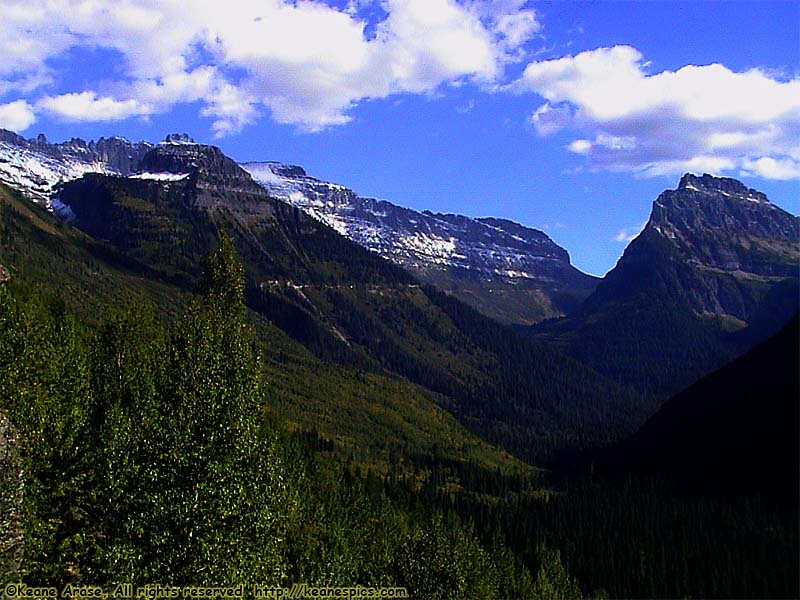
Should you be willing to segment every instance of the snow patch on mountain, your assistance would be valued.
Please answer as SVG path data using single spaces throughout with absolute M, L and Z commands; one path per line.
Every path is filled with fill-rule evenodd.
M 435 235 L 423 233 L 419 233 L 412 235 L 402 236 L 398 239 L 405 247 L 421 256 L 427 256 L 434 264 L 447 264 L 452 263 L 456 249 L 456 244 L 454 238 L 444 239 Z
M 144 172 L 136 174 L 130 176 L 131 179 L 137 179 L 161 181 L 166 181 L 171 182 L 183 180 L 189 177 L 189 173 L 178 173 L 160 172 L 156 173 L 150 172 Z
M 77 137 L 62 143 L 50 143 L 43 134 L 28 140 L 11 131 L 0 129 L 0 181 L 19 191 L 28 198 L 47 207 L 55 212 L 62 207 L 53 198 L 61 183 L 79 178 L 88 173 L 96 173 L 125 176 L 135 172 L 141 159 L 154 146 L 147 142 L 134 143 L 117 136 L 87 142 Z
M 563 267 L 569 267 L 569 256 L 543 233 L 512 222 L 499 219 L 475 219 L 460 215 L 419 212 L 377 199 L 360 197 L 350 189 L 308 176 L 302 168 L 275 162 L 243 163 L 243 168 L 273 196 L 294 205 L 348 238 L 392 261 L 416 271 L 432 269 L 459 269 L 483 274 L 487 278 L 501 277 L 505 280 L 530 280 L 551 281 Z
M 57 159 L 31 149 L 24 148 L 5 142 L 0 142 L 0 180 L 38 203 L 48 205 L 52 194 L 60 183 L 81 177 L 88 172 L 109 173 L 109 169 L 103 163 L 84 161 L 70 157 Z
M 274 187 L 280 187 L 284 182 L 288 183 L 288 181 L 274 173 L 270 165 L 279 163 L 248 163 L 241 166 L 256 180 L 266 185 Z M 290 194 L 292 186 L 288 185 L 286 190 L 280 190 Z

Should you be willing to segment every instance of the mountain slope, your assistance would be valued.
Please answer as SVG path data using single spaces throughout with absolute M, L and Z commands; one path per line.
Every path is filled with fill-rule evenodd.
M 265 378 L 268 382 L 269 410 L 294 429 L 312 432 L 331 442 L 335 450 L 382 471 L 388 468 L 392 453 L 409 458 L 432 455 L 435 447 L 441 458 L 459 463 L 464 462 L 492 472 L 498 469 L 505 473 L 531 473 L 524 465 L 470 433 L 450 414 L 439 406 L 441 400 L 432 392 L 394 377 L 367 373 L 320 360 L 258 314 L 249 313 L 262 350 Z M 163 273 L 129 258 L 58 219 L 0 183 L 0 262 L 18 294 L 38 296 L 56 294 L 91 327 L 113 308 L 152 302 L 163 318 L 173 318 L 180 314 L 195 284 L 175 285 Z
M 419 284 L 408 272 L 343 237 L 295 207 L 274 198 L 215 147 L 186 144 L 160 144 L 142 159 L 143 173 L 161 173 L 160 177 L 114 177 L 92 174 L 64 185 L 60 198 L 71 207 L 79 228 L 176 282 L 190 282 L 196 275 L 200 258 L 213 244 L 220 226 L 231 232 L 246 269 L 248 305 L 323 358 L 376 373 L 395 373 L 440 395 L 441 403 L 472 431 L 529 459 L 542 459 L 558 448 L 615 439 L 641 422 L 647 411 L 632 395 L 587 368 L 502 328 L 450 296 Z
M 796 314 L 793 320 L 772 337 L 729 364 L 709 375 L 669 400 L 635 434 L 605 456 L 605 469 L 618 472 L 626 471 L 665 476 L 692 490 L 748 494 L 760 492 L 781 500 L 790 506 L 797 507 L 800 484 L 800 435 L 797 428 L 800 417 L 800 382 L 798 378 L 800 359 L 800 323 Z
M 769 202 L 764 195 L 731 179 L 685 175 L 676 190 L 665 190 L 654 203 L 649 222 L 578 312 L 562 320 L 545 323 L 532 329 L 533 335 L 566 348 L 570 354 L 614 378 L 648 392 L 667 395 L 676 392 L 776 331 L 797 310 L 800 220 Z
M 529 323 L 570 312 L 593 291 L 598 279 L 582 273 L 572 266 L 567 253 L 542 232 L 504 219 L 485 218 L 475 219 L 459 215 L 419 212 L 398 206 L 386 201 L 361 197 L 345 187 L 309 177 L 301 167 L 270 162 L 266 163 L 247 163 L 242 166 L 275 197 L 285 200 L 333 228 L 353 241 L 406 268 L 421 280 L 445 290 L 486 314 L 506 323 Z

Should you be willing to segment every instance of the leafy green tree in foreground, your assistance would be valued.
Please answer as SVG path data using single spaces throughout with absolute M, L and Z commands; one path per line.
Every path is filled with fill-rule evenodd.
M 16 305 L 6 290 L 1 290 L 0 391 L 20 436 L 24 494 L 23 574 L 29 582 L 62 585 L 69 582 L 111 583 L 115 581 L 191 583 L 224 583 L 280 580 L 284 569 L 281 556 L 281 521 L 292 508 L 274 433 L 269 430 L 262 415 L 259 357 L 254 353 L 252 337 L 244 320 L 242 272 L 225 237 L 210 258 L 202 297 L 192 303 L 167 336 L 150 309 L 131 309 L 110 315 L 92 340 L 83 340 L 76 324 L 59 306 Z
M 148 501 L 158 518 L 150 524 L 151 546 L 162 558 L 152 570 L 151 577 L 158 575 L 176 583 L 195 582 L 199 578 L 217 583 L 238 583 L 244 581 L 280 581 L 284 573 L 280 549 L 285 520 L 292 503 L 275 435 L 268 430 L 263 417 L 260 362 L 244 317 L 242 268 L 236 261 L 230 241 L 224 234 L 219 247 L 208 257 L 201 301 L 191 303 L 185 316 L 175 324 L 165 348 L 162 396 L 143 476 L 150 483 Z
M 92 442 L 88 420 L 92 394 L 88 382 L 88 371 L 76 324 L 60 304 L 46 306 L 39 302 L 30 302 L 23 311 L 15 303 L 4 286 L 0 291 L 0 322 L 3 334 L 0 343 L 0 395 L 20 438 L 20 467 L 24 476 L 22 519 L 25 525 L 22 555 L 27 574 L 33 582 L 64 581 L 76 575 L 80 565 L 91 553 L 92 549 L 85 533 L 91 518 L 91 497 L 89 491 L 97 485 L 90 461 L 89 446 Z

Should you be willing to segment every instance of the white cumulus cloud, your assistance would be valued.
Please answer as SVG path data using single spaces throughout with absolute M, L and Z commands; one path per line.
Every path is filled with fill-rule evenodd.
M 763 157 L 756 160 L 745 160 L 742 165 L 743 170 L 745 175 L 756 174 L 764 178 L 781 180 L 800 179 L 800 160 L 793 158 L 776 159 L 769 157 Z
M 36 121 L 36 117 L 32 108 L 25 100 L 18 100 L 5 104 L 0 104 L 0 128 L 16 131 L 22 131 L 28 128 Z
M 380 0 L 380 22 L 370 24 L 360 14 L 373 3 L 362 0 L 337 8 L 317 0 L 161 0 L 117 0 L 111 4 L 93 0 L 4 0 L 0 6 L 0 93 L 21 90 L 19 82 L 26 81 L 28 95 L 35 89 L 53 87 L 74 49 L 114 53 L 116 72 L 95 74 L 100 81 L 86 89 L 69 89 L 26 97 L 31 106 L 69 120 L 112 120 L 165 112 L 177 104 L 201 101 L 203 115 L 213 119 L 212 128 L 217 135 L 228 135 L 268 113 L 276 121 L 312 131 L 349 122 L 352 109 L 361 102 L 403 93 L 430 94 L 447 85 L 493 86 L 502 75 L 504 67 L 540 28 L 535 12 L 522 0 Z
M 86 92 L 64 94 L 53 97 L 46 97 L 40 100 L 37 105 L 47 112 L 67 121 L 116 121 L 135 116 L 145 116 L 151 113 L 151 108 L 134 99 L 122 100 L 117 100 L 111 97 L 97 97 L 94 91 L 84 91 Z
M 518 93 L 534 92 L 548 101 L 534 113 L 532 120 L 544 122 L 537 130 L 541 135 L 560 130 L 544 121 L 552 105 L 569 106 L 575 113 L 570 125 L 582 135 L 568 146 L 572 152 L 586 156 L 591 166 L 596 169 L 634 172 L 645 176 L 670 175 L 698 167 L 713 172 L 742 170 L 770 179 L 797 178 L 800 171 L 797 155 L 800 150 L 800 79 L 781 81 L 758 69 L 735 72 L 720 64 L 685 66 L 677 70 L 650 74 L 642 53 L 629 45 L 587 51 L 573 56 L 529 63 L 521 77 L 507 88 Z

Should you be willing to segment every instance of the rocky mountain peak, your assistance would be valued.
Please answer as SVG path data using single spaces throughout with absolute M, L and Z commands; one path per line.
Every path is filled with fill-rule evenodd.
M 736 245 L 743 242 L 744 238 L 757 238 L 796 244 L 798 236 L 798 218 L 771 204 L 763 192 L 749 188 L 739 181 L 731 178 L 716 177 L 706 174 L 699 176 L 686 174 L 681 179 L 677 189 L 664 191 L 655 201 L 648 226 L 674 242 L 692 253 L 709 246 L 708 240 L 714 238 L 717 245 Z
M 739 197 L 750 200 L 764 202 L 768 202 L 766 195 L 756 190 L 747 187 L 736 179 L 723 177 L 716 177 L 706 173 L 701 176 L 697 176 L 687 172 L 681 179 L 679 183 L 678 190 L 683 190 L 711 194 L 719 194 L 731 197 Z
M 509 236 L 515 241 L 521 244 L 521 248 L 528 247 L 535 248 L 538 255 L 550 257 L 569 264 L 570 258 L 566 250 L 557 245 L 549 236 L 542 231 L 528 227 L 507 219 L 491 217 L 483 217 L 475 220 L 494 230 Z
M 243 208 L 244 204 L 253 205 L 261 203 L 268 199 L 266 192 L 251 176 L 217 147 L 186 141 L 192 139 L 182 134 L 167 135 L 168 141 L 155 146 L 143 157 L 139 166 L 140 173 L 135 177 L 165 182 L 187 180 L 191 190 L 189 194 L 197 205 L 207 207 L 226 205 L 238 210 Z M 169 139 L 182 140 L 174 142 Z
M 228 157 L 216 146 L 181 141 L 160 143 L 145 154 L 140 163 L 138 170 L 142 173 L 163 173 L 192 175 L 198 178 L 210 181 L 226 181 L 237 180 L 244 183 L 248 183 L 254 189 L 264 192 L 237 163 Z M 179 139 L 184 139 L 181 133 Z M 167 139 L 173 138 L 172 134 Z
M 152 144 L 143 141 L 135 143 L 118 136 L 88 141 L 73 137 L 69 141 L 58 143 L 50 143 L 44 134 L 40 134 L 34 138 L 26 139 L 10 131 L 0 129 L 0 143 L 4 143 L 7 149 L 19 154 L 24 153 L 38 155 L 42 161 L 48 158 L 68 163 L 82 162 L 95 165 L 95 170 L 126 175 L 136 170 L 139 161 L 146 152 L 152 148 Z
M 196 144 L 195 140 L 186 133 L 173 133 L 167 135 L 163 143 L 166 144 L 174 144 L 179 145 L 192 144 Z
M 800 257 L 800 219 L 769 202 L 763 193 L 750 189 L 737 180 L 706 175 L 700 177 L 686 174 L 677 189 L 663 191 L 654 202 L 650 219 L 644 230 L 628 247 L 615 268 L 609 273 L 592 300 L 603 299 L 644 286 L 661 287 L 674 297 L 683 298 L 699 314 L 729 315 L 745 323 L 749 320 L 760 302 L 759 298 L 769 286 L 783 280 L 797 280 Z

